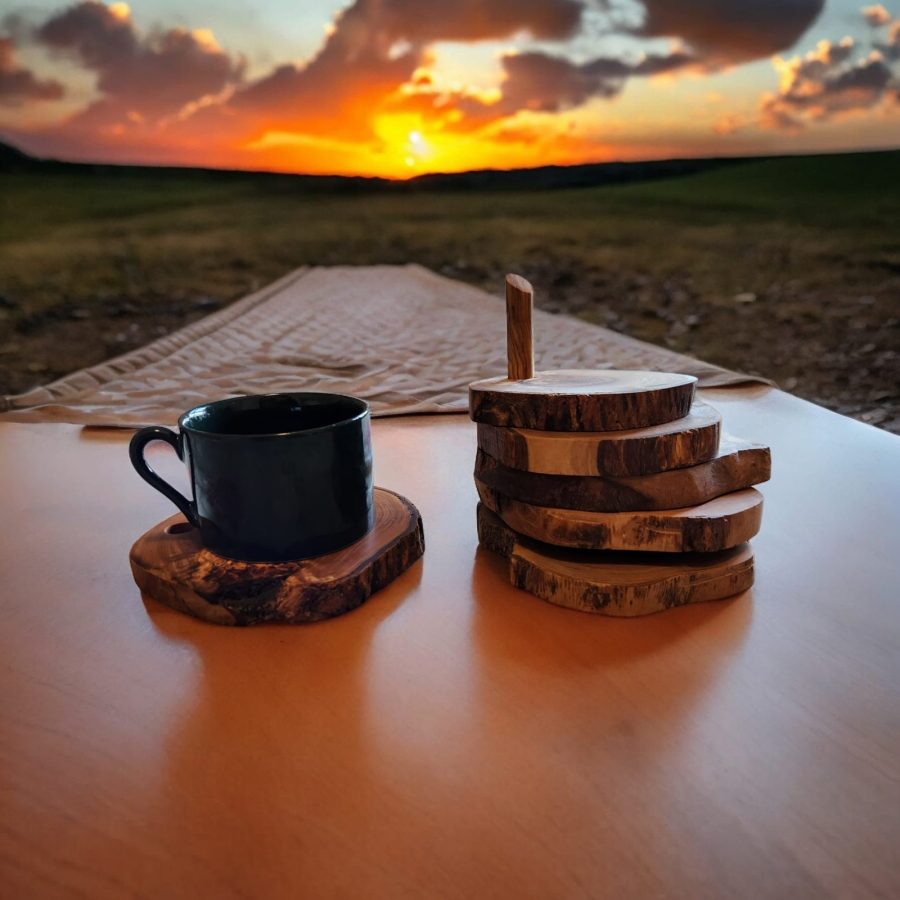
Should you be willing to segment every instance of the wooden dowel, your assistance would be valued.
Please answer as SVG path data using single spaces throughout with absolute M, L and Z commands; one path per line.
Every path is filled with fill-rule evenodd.
M 515 274 L 507 274 L 506 279 L 507 343 L 508 365 L 508 380 L 522 380 L 532 378 L 534 373 L 532 322 L 533 288 L 527 280 Z

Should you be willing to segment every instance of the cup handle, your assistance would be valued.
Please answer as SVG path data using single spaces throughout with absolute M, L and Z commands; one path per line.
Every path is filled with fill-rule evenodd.
M 162 441 L 170 445 L 175 451 L 179 459 L 183 460 L 182 437 L 168 428 L 157 426 L 141 428 L 132 437 L 129 446 L 129 456 L 134 468 L 144 480 L 173 502 L 191 524 L 196 527 L 200 526 L 196 503 L 188 499 L 154 472 L 147 463 L 144 457 L 144 451 L 147 445 L 154 441 Z

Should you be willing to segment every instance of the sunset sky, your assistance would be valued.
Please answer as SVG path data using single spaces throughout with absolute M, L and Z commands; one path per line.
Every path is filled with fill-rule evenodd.
M 835 0 L 335 0 L 142 0 L 138 2 L 0 0 L 0 138 L 38 155 L 77 160 L 131 162 L 409 177 L 422 172 L 628 159 L 871 148 L 900 146 L 900 8 Z

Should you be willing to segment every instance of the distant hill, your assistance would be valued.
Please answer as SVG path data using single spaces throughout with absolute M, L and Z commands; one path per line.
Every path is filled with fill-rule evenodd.
M 6 143 L 0 142 L 0 171 L 9 171 L 17 168 L 32 167 L 36 165 L 40 165 L 40 162 L 12 145 Z
M 565 166 L 553 165 L 524 169 L 506 170 L 486 169 L 455 173 L 424 174 L 405 181 L 397 181 L 378 177 L 294 174 L 257 171 L 68 162 L 35 158 L 0 140 L 0 172 L 33 171 L 52 171 L 70 173 L 90 173 L 109 177 L 153 174 L 159 177 L 195 178 L 199 180 L 226 180 L 251 181 L 269 189 L 319 193 L 404 192 L 423 190 L 467 191 L 502 190 L 537 190 L 629 184 L 675 178 L 730 168 L 737 165 L 770 160 L 801 160 L 807 158 L 821 158 L 830 154 L 795 156 L 718 157 L 626 162 L 611 162 Z M 897 151 L 872 151 L 866 155 L 883 156 Z M 850 159 L 862 153 L 838 155 Z
M 679 159 L 653 161 L 615 162 L 574 165 L 550 165 L 526 169 L 504 170 L 488 169 L 454 173 L 425 174 L 402 183 L 415 188 L 463 190 L 510 189 L 552 189 L 593 186 L 644 181 L 688 175 L 745 162 L 747 158 L 731 157 Z
M 169 176 L 178 178 L 193 177 L 199 180 L 216 180 L 229 179 L 265 182 L 281 188 L 288 184 L 294 188 L 327 192 L 338 191 L 355 191 L 371 189 L 383 189 L 395 183 L 387 179 L 361 176 L 287 174 L 268 172 L 188 167 L 69 162 L 51 159 L 38 158 L 27 154 L 10 144 L 0 141 L 0 173 L 20 171 L 36 172 L 57 172 L 70 174 L 87 173 L 115 177 L 153 174 L 162 178 Z

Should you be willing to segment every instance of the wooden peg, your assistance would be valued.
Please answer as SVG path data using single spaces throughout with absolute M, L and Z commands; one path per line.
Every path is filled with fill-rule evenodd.
M 506 278 L 507 343 L 508 363 L 508 379 L 513 381 L 529 379 L 534 376 L 534 364 L 532 326 L 533 287 L 527 280 L 518 275 L 508 274 Z

